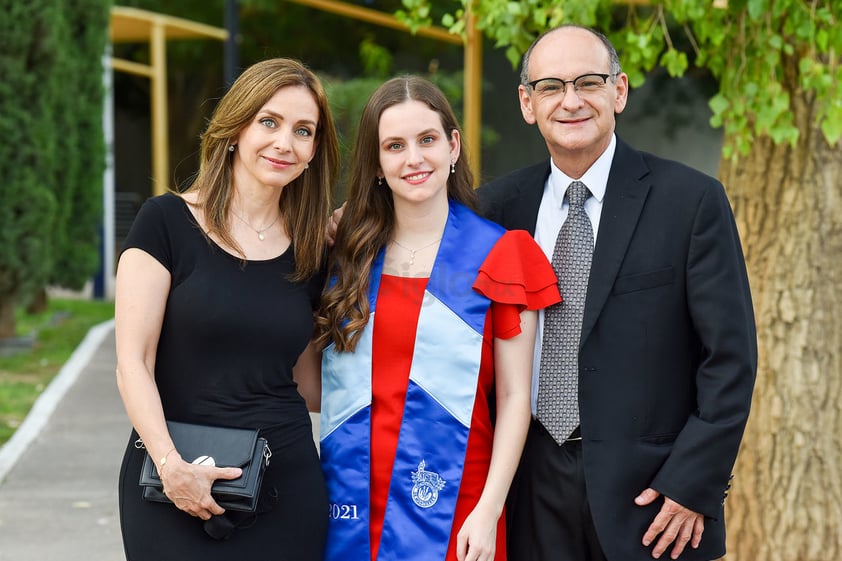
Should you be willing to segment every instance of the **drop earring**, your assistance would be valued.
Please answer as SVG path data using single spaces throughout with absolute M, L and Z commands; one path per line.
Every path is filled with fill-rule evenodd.
M 383 177 L 378 177 L 378 178 L 377 182 L 378 186 L 382 186 L 383 182 Z
M 451 174 L 455 174 L 455 161 L 452 161 L 451 164 Z

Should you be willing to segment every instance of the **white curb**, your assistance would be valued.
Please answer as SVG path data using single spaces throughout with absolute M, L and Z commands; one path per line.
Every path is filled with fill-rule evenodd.
M 27 416 L 8 442 L 0 448 L 0 484 L 32 441 L 36 438 L 47 422 L 61 399 L 77 379 L 79 375 L 88 364 L 102 342 L 113 328 L 114 320 L 112 319 L 95 326 L 90 329 L 83 340 L 47 387 L 36 400 Z

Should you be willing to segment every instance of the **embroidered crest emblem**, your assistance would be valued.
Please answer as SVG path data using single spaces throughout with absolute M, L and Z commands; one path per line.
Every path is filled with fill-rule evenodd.
M 414 484 L 411 493 L 412 500 L 418 506 L 422 508 L 430 508 L 438 501 L 438 492 L 445 486 L 446 482 L 440 475 L 434 472 L 425 470 L 426 462 L 422 459 L 418 466 L 418 470 L 412 473 L 412 481 Z

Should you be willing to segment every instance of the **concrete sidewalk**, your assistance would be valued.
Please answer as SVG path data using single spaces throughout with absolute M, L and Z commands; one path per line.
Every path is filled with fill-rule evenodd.
M 122 453 L 130 433 L 130 426 L 116 388 L 113 322 L 108 322 L 92 329 L 68 362 L 39 398 L 29 415 L 10 441 L 0 449 L 0 561 L 120 561 L 125 559 L 120 535 L 117 496 L 117 483 Z
M 131 428 L 116 386 L 115 372 L 116 360 L 113 320 L 93 328 L 55 378 L 38 399 L 26 419 L 0 451 L 0 561 L 125 561 L 120 530 L 117 491 L 120 464 Z M 314 439 L 318 442 L 319 416 L 312 413 Z

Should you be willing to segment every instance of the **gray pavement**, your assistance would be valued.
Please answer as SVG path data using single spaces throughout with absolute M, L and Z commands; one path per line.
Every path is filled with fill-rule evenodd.
M 44 392 L 12 439 L 0 451 L 0 561 L 119 561 L 125 559 L 120 536 L 117 497 L 117 482 L 122 452 L 129 435 L 130 426 L 116 389 L 113 327 L 110 322 L 93 329 L 56 378 Z
M 45 390 L 11 440 L 0 448 L 0 561 L 124 561 L 118 514 L 117 483 L 121 459 L 131 429 L 116 387 L 115 372 L 116 361 L 113 322 L 107 322 L 92 329 L 53 381 Z M 318 433 L 318 416 L 313 414 L 314 438 Z

